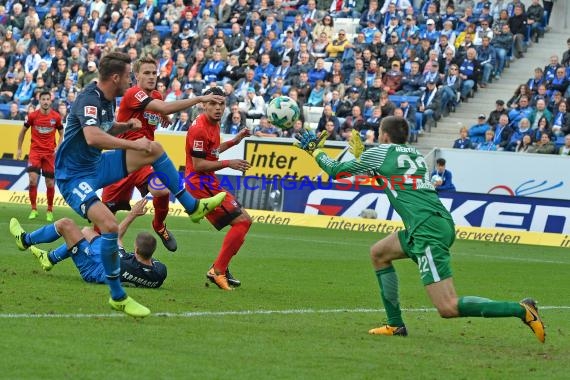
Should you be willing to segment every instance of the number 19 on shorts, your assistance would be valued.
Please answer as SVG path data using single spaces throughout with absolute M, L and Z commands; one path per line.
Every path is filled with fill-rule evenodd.
M 72 193 L 80 198 L 81 201 L 84 201 L 88 194 L 92 192 L 93 192 L 93 190 L 91 186 L 86 182 L 81 182 L 77 187 L 73 189 Z

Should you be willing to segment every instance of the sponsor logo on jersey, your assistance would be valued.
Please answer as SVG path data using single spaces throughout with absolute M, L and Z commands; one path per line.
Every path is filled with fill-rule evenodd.
M 193 150 L 198 151 L 203 151 L 204 149 L 204 143 L 205 142 L 196 140 L 193 145 Z
M 94 106 L 85 106 L 84 109 L 84 116 L 87 117 L 97 117 L 97 108 Z
M 144 91 L 140 90 L 134 95 L 136 99 L 140 102 L 144 101 L 148 96 Z
M 48 134 L 52 132 L 53 131 L 53 127 L 43 126 L 36 126 L 35 128 L 38 133 L 43 134 Z
M 54 119 L 50 119 L 50 125 L 53 126 L 56 124 L 56 120 Z
M 85 123 L 85 125 L 90 126 L 96 125 L 97 124 L 97 120 L 92 118 L 92 119 L 87 120 Z
M 164 121 L 162 115 L 158 114 L 159 113 L 149 112 L 148 111 L 143 113 L 143 117 L 147 120 L 149 125 L 156 126 Z

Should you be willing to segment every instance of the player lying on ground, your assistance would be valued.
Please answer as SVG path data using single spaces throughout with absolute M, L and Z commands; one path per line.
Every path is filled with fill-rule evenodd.
M 211 196 L 223 191 L 220 183 L 214 172 L 227 167 L 244 172 L 251 167 L 246 160 L 237 159 L 219 161 L 219 154 L 240 143 L 242 139 L 250 135 L 247 128 L 242 129 L 234 139 L 220 143 L 220 121 L 225 108 L 225 94 L 223 90 L 215 87 L 207 90 L 205 95 L 216 95 L 222 100 L 214 99 L 204 103 L 204 113 L 198 116 L 187 132 L 186 145 L 186 169 L 185 174 L 187 190 L 198 199 Z M 230 226 L 217 257 L 212 266 L 206 274 L 207 281 L 211 282 L 224 290 L 230 290 L 241 285 L 240 281 L 234 278 L 228 268 L 230 262 L 237 253 L 243 244 L 252 222 L 251 218 L 229 191 L 223 203 L 206 217 L 217 230 Z M 205 177 L 209 181 L 204 181 Z
M 129 130 L 142 128 L 138 119 L 131 119 L 127 122 L 116 122 L 114 117 L 116 97 L 122 96 L 130 85 L 130 75 L 131 67 L 130 58 L 124 53 L 112 52 L 105 55 L 100 61 L 98 82 L 87 85 L 77 97 L 68 116 L 63 140 L 56 153 L 55 170 L 56 183 L 66 202 L 75 212 L 97 225 L 101 232 L 101 259 L 105 272 L 111 295 L 109 303 L 112 308 L 134 317 L 144 317 L 150 315 L 150 310 L 127 295 L 120 282 L 120 261 L 117 251 L 118 224 L 115 215 L 99 199 L 95 191 L 126 177 L 130 173 L 147 165 L 152 165 L 155 171 L 162 173 L 164 184 L 183 206 L 193 222 L 197 222 L 224 200 L 225 192 L 208 199 L 196 200 L 180 185 L 178 172 L 160 144 L 143 137 L 134 141 L 113 137 Z M 18 244 L 25 248 L 41 242 L 53 240 L 59 236 L 56 227 L 52 224 L 47 226 L 32 240 L 20 231 L 14 230 L 10 232 L 17 236 Z
M 17 146 L 16 161 L 22 157 L 22 145 L 26 133 L 31 127 L 31 140 L 27 171 L 29 176 L 29 197 L 32 210 L 27 219 L 34 219 L 38 217 L 37 204 L 37 190 L 40 173 L 44 176 L 46 184 L 47 206 L 46 220 L 53 223 L 53 202 L 55 191 L 54 170 L 55 152 L 56 146 L 55 135 L 56 129 L 59 133 L 61 142 L 63 127 L 60 115 L 51 108 L 52 102 L 50 91 L 43 91 L 40 95 L 40 109 L 29 114 L 18 136 Z
M 154 141 L 154 132 L 159 123 L 164 126 L 169 120 L 164 116 L 188 109 L 201 102 L 206 103 L 220 98 L 214 95 L 198 96 L 191 99 L 178 100 L 170 102 L 164 102 L 161 93 L 155 89 L 157 80 L 157 65 L 155 59 L 144 57 L 134 62 L 133 69 L 137 84 L 127 90 L 122 98 L 117 115 L 117 121 L 126 122 L 132 118 L 138 119 L 142 124 L 142 129 L 128 131 L 117 137 L 129 140 L 135 140 L 144 137 Z M 162 173 L 153 173 L 153 166 L 147 165 L 129 174 L 126 178 L 103 188 L 102 200 L 113 212 L 130 209 L 130 203 L 135 187 L 144 197 L 149 191 L 153 196 L 154 215 L 152 223 L 153 228 L 169 251 L 177 251 L 177 244 L 175 238 L 166 227 L 165 220 L 168 214 L 170 194 L 169 190 L 157 181 L 162 177 Z M 152 178 L 152 183 L 148 184 L 149 178 Z
M 49 271 L 57 264 L 66 259 L 71 258 L 84 281 L 91 283 L 106 283 L 105 272 L 101 261 L 100 248 L 101 241 L 100 236 L 93 228 L 86 227 L 81 230 L 74 221 L 68 218 L 64 218 L 55 222 L 56 231 L 64 238 L 66 243 L 53 250 L 45 251 L 34 245 L 29 247 L 31 251 L 38 260 L 43 270 Z M 121 272 L 120 279 L 122 283 L 138 287 L 153 288 L 159 288 L 167 277 L 167 266 L 152 258 L 152 256 L 156 248 L 156 239 L 147 232 L 141 232 L 136 237 L 133 253 L 127 253 L 123 247 L 123 238 L 132 222 L 138 217 L 146 213 L 147 199 L 140 199 L 120 224 L 118 240 L 119 244 L 119 253 L 121 264 Z M 10 222 L 12 228 L 21 228 L 16 218 L 12 218 Z M 29 233 L 33 235 L 36 231 Z
M 455 240 L 455 229 L 453 219 L 439 199 L 430 179 L 424 158 L 414 147 L 406 145 L 409 129 L 406 119 L 398 117 L 387 117 L 382 120 L 380 128 L 380 145 L 363 152 L 362 142 L 355 132 L 349 143 L 356 159 L 342 163 L 328 157 L 321 149 L 326 139 L 326 132 L 317 138 L 313 132 L 305 130 L 298 137 L 299 141 L 296 145 L 313 156 L 320 167 L 332 177 L 359 175 L 376 176 L 379 186 L 385 186 L 384 191 L 390 202 L 401 218 L 405 229 L 391 234 L 374 244 L 370 251 L 372 262 L 380 288 L 380 296 L 388 318 L 387 325 L 370 330 L 370 334 L 407 336 L 407 332 L 401 313 L 398 291 L 398 279 L 392 261 L 411 258 L 418 266 L 421 279 L 433 304 L 442 318 L 469 317 L 483 317 L 487 318 L 516 317 L 528 325 L 541 342 L 545 342 L 545 331 L 534 300 L 528 298 L 518 302 L 502 302 L 474 296 L 457 297 L 453 282 L 449 249 Z

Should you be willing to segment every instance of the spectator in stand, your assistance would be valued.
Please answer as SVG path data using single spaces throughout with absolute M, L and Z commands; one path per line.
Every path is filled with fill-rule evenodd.
M 454 112 L 457 105 L 458 96 L 461 90 L 462 80 L 459 76 L 459 68 L 455 63 L 449 66 L 449 70 L 447 74 L 444 78 L 441 85 L 438 90 L 440 92 L 441 100 L 441 107 L 440 111 L 442 115 L 447 116 L 450 112 Z
M 507 102 L 506 106 L 510 108 L 514 108 L 518 107 L 519 101 L 522 96 L 526 96 L 530 98 L 532 94 L 527 84 L 522 84 L 518 86 L 513 95 Z
M 566 76 L 566 69 L 561 66 L 556 69 L 555 77 L 547 82 L 547 95 L 550 96 L 552 95 L 554 91 L 558 91 L 565 96 L 570 95 L 567 91 L 570 83 Z
M 568 135 L 566 135 L 564 141 L 565 142 L 564 146 L 560 147 L 558 153 L 560 155 L 570 156 L 570 134 Z
M 529 103 L 529 97 L 525 95 L 521 96 L 517 105 L 512 108 L 508 115 L 510 121 L 512 126 L 518 125 L 521 119 L 526 118 L 530 118 L 532 114 L 533 110 Z
M 9 108 L 9 112 L 5 119 L 15 121 L 24 121 L 26 118 L 22 112 L 20 112 L 18 104 L 15 102 L 11 102 Z
M 318 133 L 322 132 L 325 128 L 326 123 L 331 122 L 335 125 L 335 129 L 338 133 L 340 130 L 340 126 L 341 124 L 338 118 L 334 114 L 331 106 L 326 104 L 323 108 L 323 113 L 320 119 L 319 120 L 316 131 Z
M 326 130 L 328 134 L 327 139 L 329 141 L 343 141 L 343 139 L 338 133 L 333 122 L 332 121 L 328 121 L 325 125 L 325 130 Z
M 491 39 L 487 36 L 483 36 L 481 45 L 477 48 L 477 56 L 481 66 L 482 70 L 482 76 L 481 80 L 480 87 L 485 88 L 489 82 L 490 79 L 495 69 L 496 63 L 496 54 L 495 50 L 490 43 Z
M 258 126 L 254 127 L 253 131 L 253 135 L 259 137 L 280 137 L 280 130 L 271 124 L 270 124 L 266 116 L 262 115 L 260 118 Z
M 247 96 L 243 104 L 240 108 L 242 108 L 249 118 L 258 119 L 265 115 L 266 104 L 262 96 L 256 94 L 256 90 L 253 86 L 247 89 Z
M 535 148 L 534 153 L 543 154 L 552 154 L 556 153 L 556 149 L 555 144 L 551 141 L 550 137 L 547 133 L 543 133 L 540 138 L 540 140 L 535 143 Z
M 538 99 L 532 113 L 529 118 L 532 129 L 537 129 L 539 120 L 544 116 L 547 120 L 550 125 L 553 120 L 553 116 L 551 112 L 546 108 L 546 103 L 544 99 Z
M 14 99 L 14 95 L 18 88 L 18 86 L 15 81 L 15 76 L 12 72 L 8 72 L 5 79 L 0 87 L 0 104 L 4 104 L 12 102 Z
M 516 146 L 515 152 L 518 153 L 533 153 L 535 149 L 531 136 L 527 134 L 523 136 L 521 143 Z
M 349 140 L 353 129 L 359 132 L 366 127 L 366 122 L 362 115 L 361 111 L 361 107 L 357 105 L 352 107 L 352 112 L 350 116 L 346 117 L 344 121 L 341 126 L 341 135 L 344 140 Z
M 501 28 L 500 32 L 496 32 L 491 42 L 492 46 L 495 48 L 496 56 L 496 60 L 495 77 L 499 79 L 504 70 L 507 61 L 512 55 L 512 48 L 514 36 L 510 31 L 508 24 L 504 24 Z
M 544 35 L 544 28 L 542 24 L 543 22 L 545 10 L 540 4 L 540 0 L 532 0 L 532 4 L 528 7 L 526 13 L 527 19 L 527 23 L 529 27 L 527 40 L 528 39 L 537 43 L 538 43 L 540 37 Z
M 495 134 L 492 130 L 487 130 L 485 133 L 485 139 L 483 142 L 479 143 L 476 149 L 478 150 L 485 151 L 496 151 L 497 147 L 494 142 L 494 138 Z
M 29 104 L 33 96 L 36 85 L 33 81 L 33 74 L 29 72 L 25 74 L 24 79 L 20 84 L 17 89 L 14 95 L 14 100 L 20 104 L 23 105 Z
M 480 114 L 477 119 L 477 123 L 469 128 L 468 136 L 472 142 L 473 146 L 477 146 L 481 143 L 485 141 L 486 133 L 491 127 L 485 122 L 486 118 L 485 114 Z
M 550 58 L 550 63 L 544 67 L 544 76 L 547 81 L 551 81 L 555 78 L 557 69 L 561 67 L 558 56 L 553 54 Z
M 456 139 L 453 145 L 453 148 L 458 149 L 472 149 L 473 145 L 470 138 L 468 136 L 468 130 L 466 126 L 461 126 L 460 131 L 459 129 L 460 137 Z
M 556 136 L 562 136 L 566 135 L 570 133 L 570 113 L 567 112 L 567 104 L 565 101 L 561 101 L 558 105 L 558 112 L 554 116 L 552 127 L 552 133 Z
M 415 96 L 420 96 L 422 92 L 421 86 L 422 88 L 423 77 L 420 71 L 420 66 L 419 62 L 415 61 L 411 63 L 411 70 L 409 74 L 404 74 L 401 80 L 401 90 L 397 93 L 398 95 Z
M 479 62 L 476 58 L 477 54 L 475 48 L 469 48 L 467 51 L 467 55 L 461 64 L 459 70 L 459 76 L 463 81 L 461 89 L 461 97 L 462 101 L 466 101 L 470 94 L 472 90 L 476 88 L 480 75 L 480 71 L 481 71 Z
M 419 134 L 423 133 L 424 129 L 430 132 L 432 127 L 435 127 L 436 120 L 440 118 L 440 111 L 441 97 L 438 93 L 435 80 L 429 80 L 426 85 L 426 88 L 424 92 L 420 97 L 417 104 L 418 111 L 421 115 L 422 125 L 418 126 Z
M 522 144 L 524 136 L 528 136 L 530 140 L 532 134 L 531 125 L 529 119 L 524 118 L 520 120 L 517 128 L 515 130 L 511 135 L 509 143 L 506 145 L 505 150 L 510 151 L 515 151 Z
M 494 132 L 495 136 L 493 141 L 497 148 L 497 150 L 505 150 L 505 149 L 510 141 L 511 137 L 514 132 L 513 128 L 509 124 L 509 117 L 505 115 L 502 115 L 499 120 L 499 122 L 494 128 Z
M 538 87 L 542 84 L 546 84 L 546 78 L 544 77 L 544 73 L 542 68 L 538 67 L 534 69 L 534 76 L 527 81 L 527 85 L 530 91 L 534 94 L 538 91 Z
M 505 102 L 503 100 L 499 99 L 496 102 L 496 106 L 495 110 L 491 111 L 491 112 L 487 121 L 488 124 L 492 127 L 496 126 L 498 123 L 501 115 L 507 115 L 508 117 L 508 111 L 505 106 Z
M 567 39 L 567 44 L 568 50 L 566 50 L 563 54 L 562 62 L 561 62 L 563 66 L 568 67 L 570 66 L 570 38 Z
M 525 40 L 527 36 L 527 18 L 524 12 L 523 7 L 520 3 L 514 6 L 514 14 L 509 19 L 508 23 L 510 30 L 514 36 L 513 53 L 516 58 L 521 58 L 524 56 L 523 53 L 526 52 Z
M 391 69 L 383 75 L 382 80 L 384 86 L 384 90 L 388 92 L 389 94 L 393 94 L 397 92 L 401 87 L 401 83 L 403 76 L 403 74 L 400 69 L 401 65 L 399 61 L 393 60 L 391 65 Z

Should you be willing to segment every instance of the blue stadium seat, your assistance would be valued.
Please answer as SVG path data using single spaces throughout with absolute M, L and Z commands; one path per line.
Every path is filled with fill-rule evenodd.
M 404 97 L 404 96 L 396 95 L 389 95 L 389 100 L 393 102 L 395 105 L 399 107 L 401 102 Z M 416 107 L 416 104 L 420 97 L 416 96 L 405 96 L 406 97 L 411 107 Z
M 161 40 L 165 38 L 166 36 L 170 31 L 170 26 L 166 25 L 158 25 L 154 27 L 156 31 L 159 32 Z
M 283 21 L 283 30 L 284 30 L 288 29 L 286 28 L 293 25 L 295 21 L 295 17 L 293 16 L 286 16 Z
M 557 136 L 555 142 L 554 140 L 557 149 L 565 145 L 565 136 Z
M 10 109 L 10 105 L 8 104 L 0 104 L 0 113 L 1 113 L 5 115 L 9 115 Z

